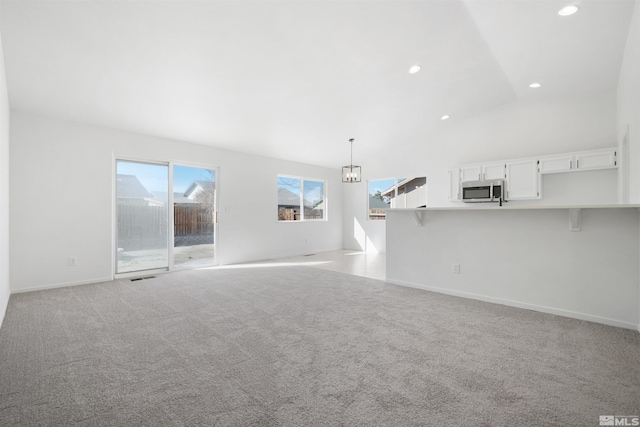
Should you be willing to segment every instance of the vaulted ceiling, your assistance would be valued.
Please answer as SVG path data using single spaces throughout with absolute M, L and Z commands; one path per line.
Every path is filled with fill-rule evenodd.
M 361 161 L 389 147 L 409 149 L 424 142 L 430 133 L 502 105 L 531 97 L 579 96 L 589 92 L 615 91 L 634 2 L 630 0 L 579 0 L 579 13 L 564 18 L 557 13 L 569 1 L 547 0 L 297 1 L 58 1 L 2 0 L 0 22 L 10 103 L 13 110 L 336 168 L 348 162 L 348 138 L 355 138 Z M 416 75 L 407 72 L 414 63 L 423 67 Z M 539 90 L 528 88 L 531 82 L 541 82 Z

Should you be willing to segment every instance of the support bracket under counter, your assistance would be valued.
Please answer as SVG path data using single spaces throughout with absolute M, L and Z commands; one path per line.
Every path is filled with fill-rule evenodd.
M 416 210 L 414 211 L 416 224 L 418 226 L 423 226 L 424 215 L 424 211 Z
M 569 209 L 570 219 L 570 231 L 574 232 L 581 231 L 581 209 L 579 208 L 571 208 Z

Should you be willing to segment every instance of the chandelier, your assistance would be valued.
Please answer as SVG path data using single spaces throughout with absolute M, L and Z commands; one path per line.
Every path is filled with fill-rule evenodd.
M 346 166 L 342 166 L 342 183 L 354 183 L 361 182 L 361 167 L 359 166 L 353 165 L 353 145 L 354 139 L 352 138 L 348 140 L 351 144 L 351 164 Z

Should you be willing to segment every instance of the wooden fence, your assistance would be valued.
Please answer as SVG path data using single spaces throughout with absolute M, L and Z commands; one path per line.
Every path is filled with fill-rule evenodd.
M 386 218 L 386 213 L 384 209 L 369 209 L 369 219 L 372 220 L 385 220 Z
M 205 234 L 212 233 L 214 229 L 213 212 L 208 212 L 204 205 L 200 204 L 185 204 L 181 205 L 177 204 L 174 207 L 174 232 L 176 236 L 182 235 Z
M 301 219 L 299 209 L 290 208 L 281 206 L 279 206 L 278 211 L 278 221 L 296 221 Z M 304 208 L 304 220 L 315 219 L 324 219 L 324 213 L 323 209 Z

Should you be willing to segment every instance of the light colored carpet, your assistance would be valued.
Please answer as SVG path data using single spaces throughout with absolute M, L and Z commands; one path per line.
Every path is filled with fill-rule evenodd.
M 598 426 L 599 415 L 640 415 L 640 336 L 638 332 L 391 285 L 378 281 L 315 268 L 275 267 L 176 272 L 141 281 L 128 280 L 12 295 L 0 337 L 0 426 L 70 425 L 95 426 L 314 426 L 318 425 L 435 426 Z

